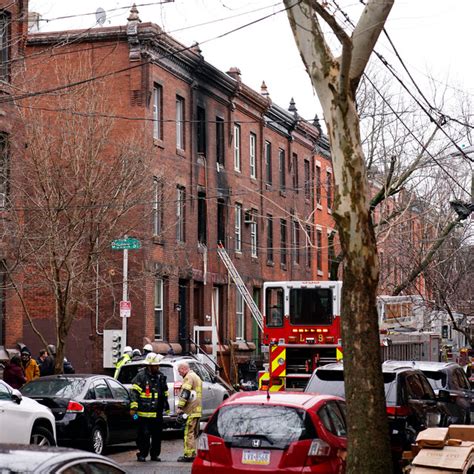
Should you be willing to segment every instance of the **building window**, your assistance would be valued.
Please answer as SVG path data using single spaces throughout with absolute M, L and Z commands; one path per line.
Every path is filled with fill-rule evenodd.
M 239 124 L 234 124 L 234 169 L 237 171 L 241 171 L 241 129 Z
M 207 244 L 207 205 L 206 194 L 203 192 L 198 192 L 198 242 L 203 244 Z
M 295 264 L 299 264 L 300 260 L 300 233 L 299 224 L 297 220 L 293 220 L 292 224 L 292 235 L 293 257 L 293 261 Z
M 250 176 L 251 178 L 255 178 L 257 177 L 256 156 L 257 138 L 256 134 L 252 133 L 250 133 L 249 142 L 249 149 L 250 171 Z
M 316 235 L 317 241 L 316 239 L 317 253 L 317 270 L 318 272 L 322 272 L 322 234 L 321 230 L 317 230 Z
M 293 153 L 292 157 L 292 161 L 293 181 L 293 189 L 297 194 L 299 191 L 299 186 L 298 165 L 298 157 L 296 153 Z
M 177 190 L 176 225 L 176 238 L 178 242 L 185 242 L 185 188 L 178 185 Z
M 271 143 L 267 141 L 265 143 L 265 159 L 266 179 L 266 183 L 269 185 L 273 184 L 272 183 L 272 156 Z
M 273 249 L 274 245 L 273 232 L 273 218 L 271 215 L 267 215 L 267 262 L 272 263 L 274 260 L 274 256 Z
M 226 230 L 225 221 L 226 205 L 224 199 L 217 199 L 217 243 L 222 243 L 225 247 L 226 239 Z
M 224 136 L 225 138 L 224 131 L 224 121 L 221 117 L 216 117 L 216 160 L 220 165 L 224 166 L 225 160 L 225 143 Z
M 235 206 L 235 251 L 237 252 L 241 252 L 242 250 L 242 206 L 239 202 Z
M 326 182 L 327 202 L 327 206 L 328 210 L 332 209 L 332 174 L 328 169 L 326 172 Z
M 9 171 L 10 167 L 9 144 L 8 135 L 5 133 L 0 133 L 0 210 L 6 207 L 8 203 L 9 187 Z
M 153 235 L 157 235 L 161 234 L 162 230 L 163 218 L 163 181 L 156 177 L 153 180 L 153 208 L 152 217 L 153 231 Z
M 198 106 L 197 109 L 197 153 L 206 155 L 206 144 L 207 140 L 206 133 L 206 112 L 204 108 Z
M 6 261 L 0 261 L 0 346 L 5 345 L 5 318 L 6 286 L 6 276 L 7 278 L 6 269 Z
M 283 149 L 279 149 L 279 155 L 278 153 L 279 159 L 279 174 L 280 190 L 285 192 L 286 186 L 285 163 L 285 152 Z
M 250 224 L 250 235 L 251 255 L 253 257 L 258 257 L 258 228 L 255 215 L 253 215 L 253 218 L 251 223 Z
M 322 192 L 321 185 L 322 187 L 321 178 L 321 167 L 317 165 L 316 168 L 316 183 L 315 181 L 316 189 L 316 199 L 317 205 L 321 205 L 322 197 Z
M 287 224 L 286 220 L 282 219 L 280 219 L 280 246 L 281 264 L 286 266 L 287 262 Z
M 155 340 L 161 340 L 164 338 L 163 315 L 163 279 L 157 278 L 155 281 L 154 304 L 155 330 Z
M 162 140 L 162 86 L 155 84 L 153 88 L 153 138 L 158 140 Z
M 9 51 L 10 43 L 9 39 L 10 33 L 10 13 L 3 11 L 0 14 L 0 63 L 0 80 L 7 82 L 9 82 L 9 61 Z
M 245 340 L 245 326 L 244 305 L 244 301 L 242 296 L 239 291 L 236 291 L 236 339 L 241 340 Z
M 304 183 L 305 199 L 309 200 L 311 196 L 311 192 L 310 187 L 311 187 L 310 176 L 310 164 L 308 160 L 304 160 Z
M 306 227 L 306 244 L 305 248 L 306 262 L 306 266 L 310 268 L 311 268 L 311 255 L 312 241 L 311 228 L 308 224 Z
M 185 148 L 185 102 L 184 98 L 180 97 L 181 96 L 176 96 L 176 145 L 177 149 L 184 150 Z

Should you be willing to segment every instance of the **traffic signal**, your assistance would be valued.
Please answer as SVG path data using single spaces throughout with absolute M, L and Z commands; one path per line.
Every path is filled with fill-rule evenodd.
M 117 332 L 118 333 L 113 333 L 112 338 L 112 360 L 113 364 L 116 364 L 120 358 L 122 354 L 121 353 L 122 349 L 121 342 L 121 334 Z

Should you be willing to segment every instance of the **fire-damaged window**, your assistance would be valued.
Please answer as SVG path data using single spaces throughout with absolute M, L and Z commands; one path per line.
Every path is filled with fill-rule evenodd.
M 8 135 L 5 133 L 0 133 L 0 210 L 7 206 L 9 190 L 9 171 L 10 165 L 9 148 Z
M 293 325 L 329 325 L 332 323 L 333 309 L 332 310 L 333 295 L 331 289 L 315 288 L 296 288 L 290 290 L 290 323 Z
M 203 244 L 207 244 L 207 207 L 206 192 L 198 192 L 198 242 Z
M 202 107 L 198 106 L 196 114 L 197 118 L 196 128 L 197 136 L 197 153 L 206 155 L 206 142 L 207 144 L 206 130 L 207 126 L 206 121 L 206 110 Z
M 226 243 L 226 228 L 225 224 L 226 208 L 225 200 L 220 197 L 217 201 L 217 243 L 222 243 L 225 247 Z
M 10 25 L 11 21 L 9 13 L 5 11 L 1 11 L 0 14 L 0 80 L 8 82 L 9 80 L 9 53 L 10 43 L 9 39 L 10 33 Z

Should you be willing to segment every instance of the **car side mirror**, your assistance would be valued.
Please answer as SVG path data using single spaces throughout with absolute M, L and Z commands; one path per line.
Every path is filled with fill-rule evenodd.
M 15 388 L 12 392 L 12 399 L 15 403 L 20 404 L 22 400 L 22 395 L 20 391 L 16 389 Z
M 437 397 L 439 401 L 446 402 L 450 402 L 451 400 L 451 396 L 449 391 L 445 390 L 439 390 L 438 395 Z

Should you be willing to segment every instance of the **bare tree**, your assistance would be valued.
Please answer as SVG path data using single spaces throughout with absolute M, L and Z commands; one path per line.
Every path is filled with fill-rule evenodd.
M 340 25 L 332 14 L 321 4 L 314 0 L 285 0 L 289 20 L 302 58 L 322 106 L 331 146 L 335 183 L 334 215 L 344 257 L 344 282 L 341 314 L 345 361 L 346 398 L 348 407 L 349 446 L 348 472 L 378 473 L 391 471 L 391 459 L 381 366 L 376 305 L 376 295 L 379 275 L 376 242 L 370 214 L 369 189 L 361 140 L 359 119 L 356 107 L 356 90 L 373 49 L 393 5 L 393 1 L 369 0 L 351 37 Z M 320 24 L 320 18 L 330 27 L 343 49 L 337 58 L 331 51 Z M 377 452 L 376 456 L 366 454 Z

